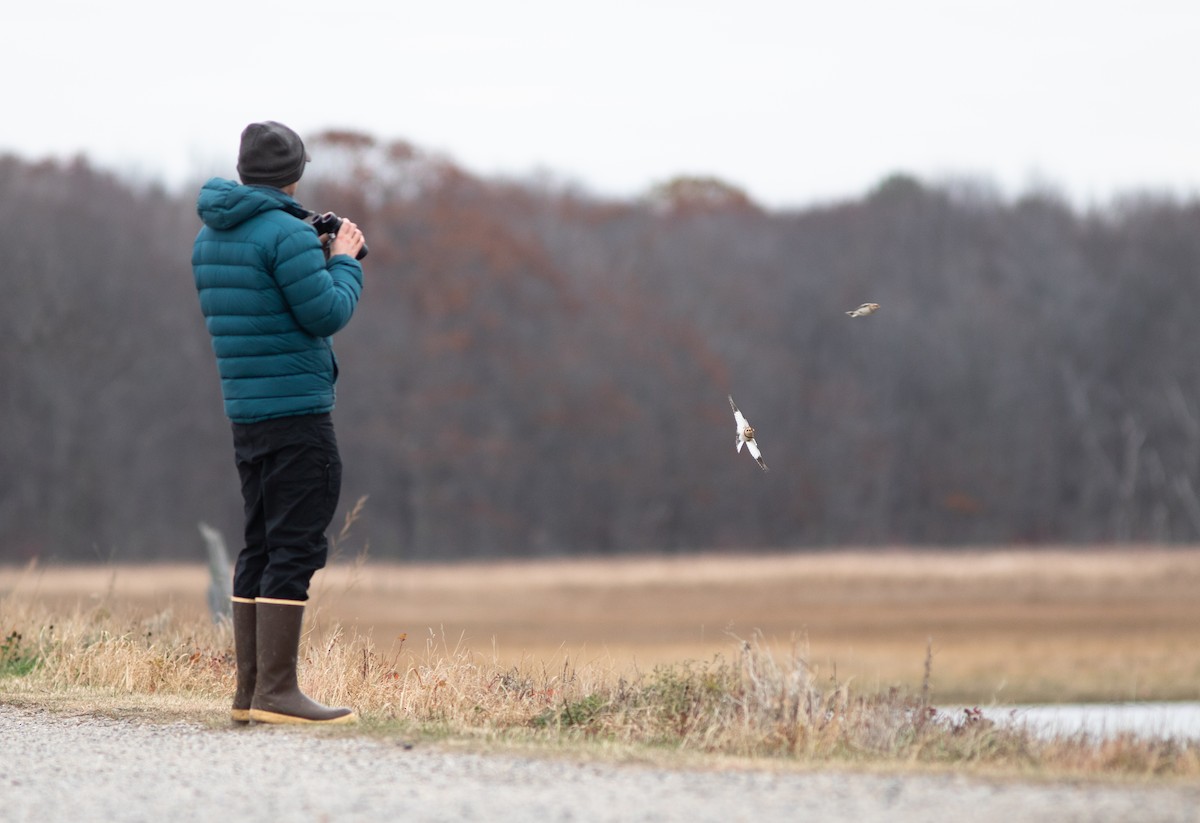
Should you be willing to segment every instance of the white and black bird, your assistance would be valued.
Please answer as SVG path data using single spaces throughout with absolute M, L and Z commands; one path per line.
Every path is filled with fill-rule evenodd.
M 760 467 L 765 471 L 769 470 L 763 459 L 758 445 L 755 438 L 755 430 L 748 422 L 730 395 L 728 399 L 734 414 L 737 429 L 736 436 L 736 449 L 739 453 L 744 445 Z
M 858 308 L 846 312 L 847 315 L 851 317 L 861 317 L 871 315 L 880 308 L 880 304 L 870 302 L 861 304 Z

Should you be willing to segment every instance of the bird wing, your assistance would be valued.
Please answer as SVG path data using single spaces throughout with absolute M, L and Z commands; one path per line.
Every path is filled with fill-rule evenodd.
M 746 443 L 748 451 L 758 464 L 764 471 L 769 470 L 762 457 L 758 446 L 755 440 L 747 440 Z
M 733 411 L 735 418 L 735 424 L 737 427 L 737 431 L 739 442 L 741 441 L 743 431 L 747 424 L 746 420 L 735 403 L 731 395 L 728 396 L 728 401 Z
M 745 418 L 738 409 L 735 413 L 736 437 L 736 446 L 739 453 L 745 440 L 745 430 L 748 424 Z
M 757 460 L 761 459 L 761 452 L 756 440 L 746 440 L 747 448 L 750 454 Z

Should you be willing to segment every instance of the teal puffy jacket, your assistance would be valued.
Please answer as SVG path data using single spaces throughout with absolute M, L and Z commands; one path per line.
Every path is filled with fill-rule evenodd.
M 330 337 L 349 322 L 362 291 L 362 267 L 348 255 L 336 255 L 327 261 L 313 226 L 301 218 L 306 212 L 291 196 L 273 187 L 241 184 L 215 177 L 202 187 L 196 209 L 204 224 L 195 240 L 192 259 L 195 282 L 217 360 L 226 414 L 235 423 L 249 423 L 280 417 L 328 412 L 334 407 L 337 368 Z

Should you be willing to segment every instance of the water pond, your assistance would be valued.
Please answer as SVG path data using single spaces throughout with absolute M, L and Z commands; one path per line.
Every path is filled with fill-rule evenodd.
M 1131 702 L 1125 703 L 1019 705 L 980 707 L 983 716 L 999 724 L 1023 727 L 1040 737 L 1049 738 L 1084 734 L 1091 738 L 1099 739 L 1128 734 L 1147 739 L 1187 739 L 1200 742 L 1200 702 Z M 961 714 L 963 708 L 949 710 Z

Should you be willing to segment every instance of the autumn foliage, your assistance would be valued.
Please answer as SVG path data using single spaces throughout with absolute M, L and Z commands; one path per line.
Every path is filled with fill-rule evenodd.
M 928 184 L 898 175 L 858 198 L 787 212 L 764 211 L 733 185 L 707 178 L 677 178 L 627 202 L 602 199 L 559 181 L 484 179 L 414 145 L 332 132 L 312 141 L 313 161 L 298 194 L 307 205 L 353 218 L 370 242 L 364 297 L 353 323 L 334 340 L 341 366 L 336 420 L 345 463 L 344 506 L 368 495 L 360 536 L 374 556 L 400 559 L 861 545 L 1105 541 L 1189 542 L 1200 538 L 1200 370 L 1196 362 L 1200 203 L 1133 195 L 1085 212 L 1042 190 L 1006 200 L 979 183 Z M 35 556 L 69 559 L 199 557 L 198 520 L 216 523 L 237 543 L 240 509 L 228 429 L 188 263 L 195 230 L 194 190 L 173 193 L 99 172 L 86 162 L 36 163 L 0 157 L 0 223 L 6 239 L 0 368 L 5 426 L 0 431 L 0 562 Z M 735 451 L 729 392 L 754 424 L 771 473 Z M 882 304 L 875 316 L 851 321 L 844 312 L 868 300 Z

